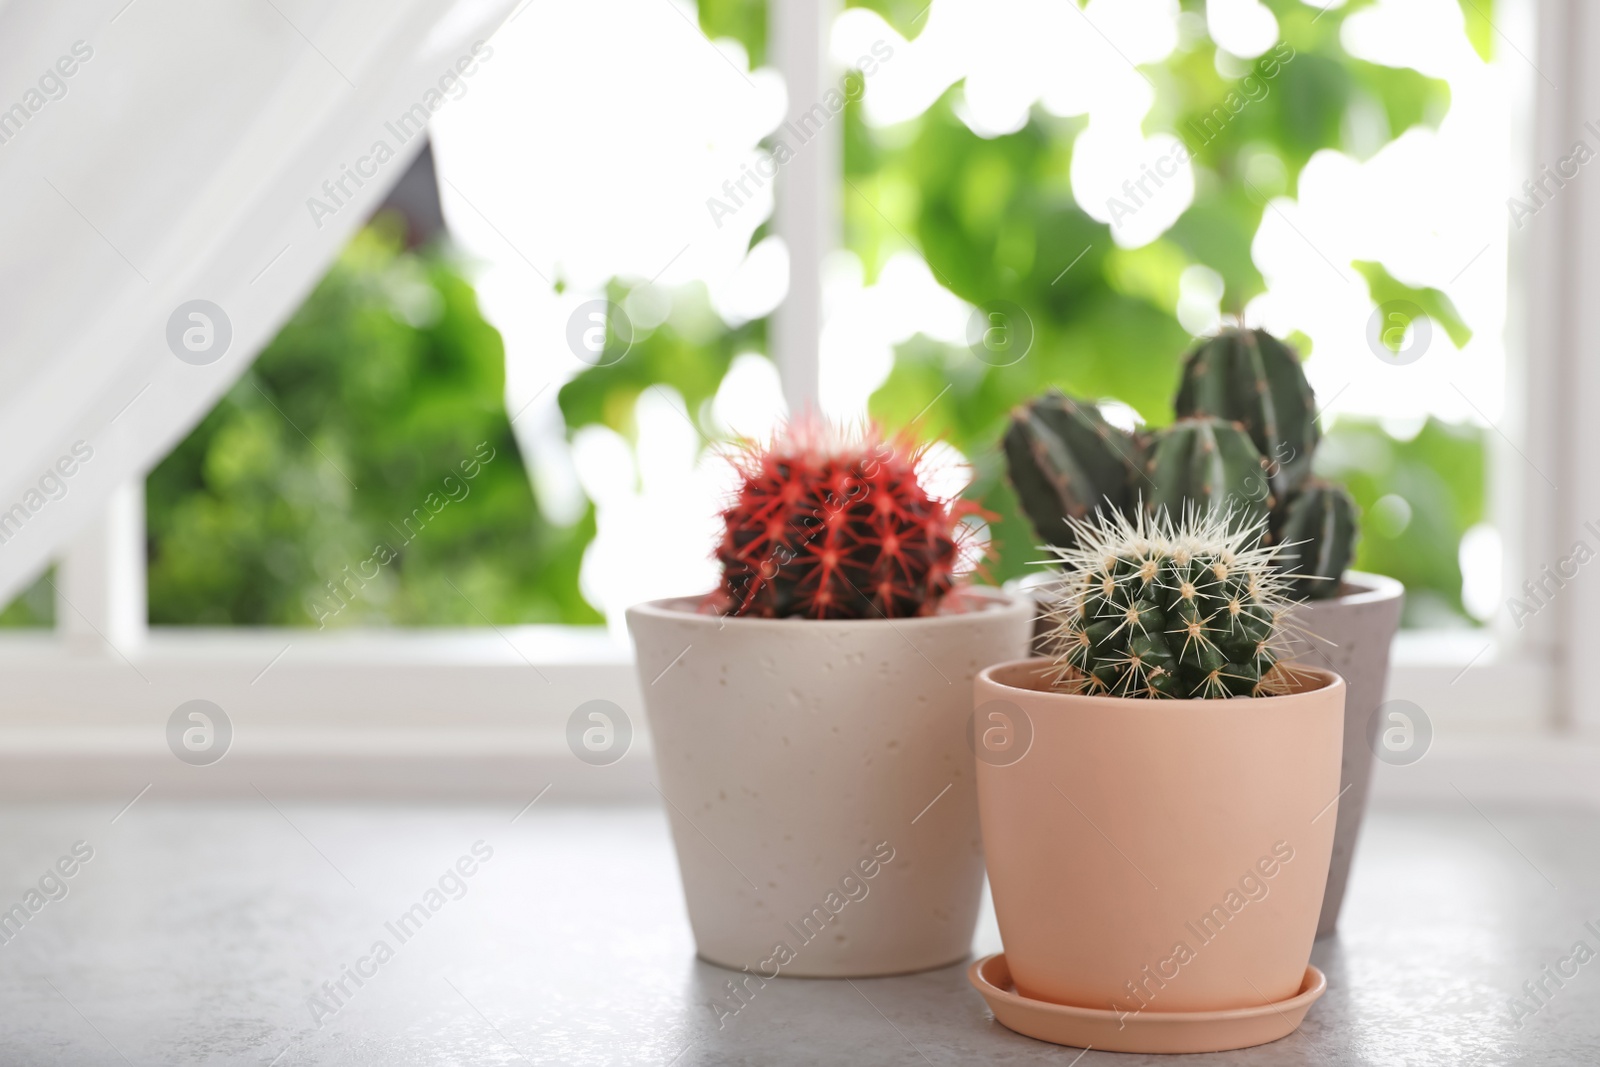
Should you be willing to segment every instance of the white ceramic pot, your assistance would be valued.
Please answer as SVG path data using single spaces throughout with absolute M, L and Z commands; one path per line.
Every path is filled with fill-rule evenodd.
M 649 602 L 627 611 L 665 806 L 672 827 L 690 919 L 701 957 L 714 963 L 771 976 L 854 977 L 912 972 L 955 963 L 969 953 L 985 871 L 968 732 L 973 677 L 984 667 L 1025 655 L 1032 623 L 1033 603 L 990 589 L 965 589 L 950 595 L 937 616 L 887 620 L 728 619 L 696 612 L 695 598 Z
M 1333 670 L 1344 678 L 1347 686 L 1340 796 L 1331 865 L 1318 928 L 1318 938 L 1335 933 L 1369 792 L 1375 757 L 1368 734 L 1374 713 L 1384 699 L 1392 642 L 1400 621 L 1404 595 L 1403 584 L 1389 577 L 1347 570 L 1340 596 L 1297 604 L 1290 621 L 1315 636 L 1296 645 L 1293 656 L 1301 662 Z

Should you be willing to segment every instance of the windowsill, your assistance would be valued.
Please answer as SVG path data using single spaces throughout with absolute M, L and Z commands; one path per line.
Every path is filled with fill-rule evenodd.
M 248 661 L 265 652 L 268 660 L 290 645 L 294 654 L 283 662 L 371 664 L 420 661 L 429 665 L 462 664 L 491 665 L 498 662 L 523 663 L 522 654 L 539 663 L 628 663 L 630 652 L 626 645 L 615 640 L 603 626 L 529 626 L 320 630 L 283 627 L 151 627 L 142 643 L 121 649 L 135 663 Z M 36 629 L 0 631 L 0 663 L 8 667 L 41 654 L 89 661 L 98 658 L 127 667 L 119 655 L 97 640 L 99 648 L 71 648 L 52 631 Z
M 416 662 L 418 654 L 428 664 L 521 662 L 519 651 L 538 663 L 626 664 L 631 661 L 631 649 L 602 626 L 521 625 L 516 626 L 321 630 L 283 627 L 150 627 L 147 638 L 137 646 L 123 649 L 134 662 L 182 660 L 226 661 L 252 659 L 264 651 L 273 657 L 287 645 L 294 645 L 294 659 L 330 663 Z M 1473 629 L 1401 630 L 1394 643 L 1395 667 L 1453 669 L 1488 666 L 1503 658 L 1491 631 Z M 53 631 L 42 629 L 0 629 L 0 663 L 9 667 L 42 654 L 84 660 L 97 658 L 94 650 L 70 649 Z M 117 654 L 101 644 L 105 660 L 122 663 Z
M 519 710 L 548 706 L 573 685 L 589 684 L 609 691 L 622 688 L 637 707 L 631 647 L 602 627 L 510 626 L 506 627 L 322 631 L 284 628 L 152 628 L 143 642 L 114 650 L 96 637 L 83 642 L 64 641 L 49 631 L 16 631 L 0 635 L 0 664 L 11 684 L 0 688 L 0 729 L 40 710 L 46 696 L 57 711 L 91 694 L 113 716 L 117 704 L 139 703 L 148 688 L 219 686 L 225 691 L 241 690 L 250 704 L 265 696 L 298 705 L 279 718 L 293 724 L 302 711 L 316 715 L 315 725 L 356 724 L 364 707 L 405 718 L 442 704 L 452 708 L 447 724 L 456 728 L 481 724 L 473 717 L 513 691 Z M 1547 721 L 1549 663 L 1528 651 L 1508 652 L 1485 630 L 1402 631 L 1394 645 L 1389 697 L 1413 700 L 1440 724 L 1540 731 Z
M 43 633 L 0 636 L 0 795 L 130 795 L 146 782 L 160 782 L 162 792 L 228 794 L 262 788 L 295 794 L 382 797 L 530 796 L 546 784 L 568 799 L 634 799 L 650 796 L 650 745 L 629 647 L 600 626 L 321 632 L 307 630 L 155 628 L 138 648 L 82 647 Z M 1549 665 L 1531 657 L 1502 655 L 1485 632 L 1403 633 L 1396 642 L 1389 697 L 1413 701 L 1431 719 L 1435 741 L 1427 758 L 1410 768 L 1380 767 L 1375 795 L 1396 798 L 1455 797 L 1453 783 L 1507 797 L 1600 801 L 1576 767 L 1592 767 L 1600 750 L 1576 737 L 1557 735 L 1548 726 Z M 203 769 L 181 764 L 165 747 L 165 722 L 179 704 L 200 697 L 223 707 L 234 726 L 234 747 L 221 762 Z M 632 717 L 635 739 L 629 754 L 611 767 L 592 767 L 575 760 L 566 745 L 567 719 L 580 704 L 596 698 L 613 701 Z

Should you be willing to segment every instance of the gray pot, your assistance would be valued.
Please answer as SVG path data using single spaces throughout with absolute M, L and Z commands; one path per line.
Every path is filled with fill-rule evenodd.
M 1369 792 L 1375 756 L 1367 735 L 1373 714 L 1384 698 L 1392 641 L 1399 624 L 1404 595 L 1403 585 L 1392 578 L 1347 570 L 1340 597 L 1302 603 L 1295 608 L 1289 621 L 1315 637 L 1297 643 L 1293 659 L 1334 670 L 1344 678 L 1347 686 L 1340 795 L 1332 859 L 1317 932 L 1319 939 L 1335 932 Z
M 1035 605 L 1035 614 L 1031 628 L 1030 651 L 1033 656 L 1047 656 L 1051 654 L 1047 639 L 1049 631 L 1049 622 L 1042 614 L 1042 602 L 1038 592 L 1052 582 L 1060 574 L 1054 567 L 1030 572 L 1020 577 L 1013 578 L 1002 584 L 1003 591 L 1015 597 L 1032 601 Z

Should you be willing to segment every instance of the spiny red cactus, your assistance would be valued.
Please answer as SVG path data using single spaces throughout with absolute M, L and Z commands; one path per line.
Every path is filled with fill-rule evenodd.
M 763 617 L 856 618 L 902 617 L 931 614 L 954 585 L 966 545 L 961 517 L 976 511 L 971 505 L 930 498 L 918 476 L 924 452 L 902 439 L 886 439 L 875 427 L 847 438 L 809 418 L 779 431 L 767 445 L 750 445 L 733 456 L 741 481 L 732 504 L 722 513 L 726 529 L 716 554 L 724 569 L 716 606 L 722 613 Z

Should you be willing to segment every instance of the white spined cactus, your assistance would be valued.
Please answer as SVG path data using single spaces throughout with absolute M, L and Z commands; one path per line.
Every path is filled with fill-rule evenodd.
M 1164 510 L 1154 517 L 1140 512 L 1135 519 L 1101 510 L 1092 521 L 1073 520 L 1074 548 L 1046 547 L 1061 563 L 1063 575 L 1047 592 L 1048 642 L 1054 661 L 1051 684 L 1068 692 L 1151 698 L 1211 698 L 1267 696 L 1289 691 L 1294 680 L 1279 661 L 1288 648 L 1284 617 L 1291 603 L 1286 591 L 1296 576 L 1283 574 L 1277 559 L 1284 546 L 1260 546 L 1262 523 L 1240 527 L 1233 516 L 1189 510 L 1175 525 Z

